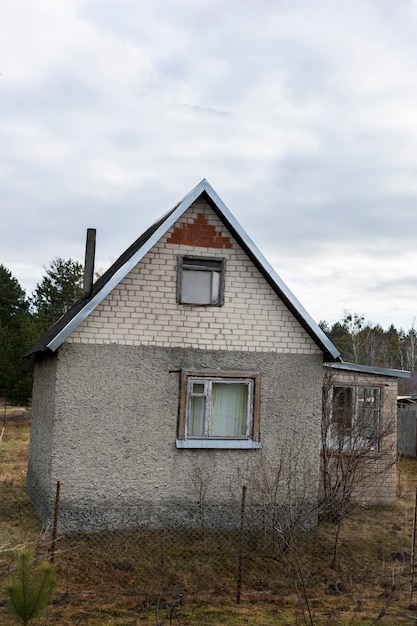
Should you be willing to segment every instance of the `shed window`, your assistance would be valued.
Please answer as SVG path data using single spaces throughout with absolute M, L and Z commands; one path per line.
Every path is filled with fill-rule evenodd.
M 377 387 L 349 387 L 335 386 L 332 390 L 330 437 L 330 447 L 338 449 L 364 449 L 375 450 L 378 446 L 378 442 L 381 406 L 381 389 Z

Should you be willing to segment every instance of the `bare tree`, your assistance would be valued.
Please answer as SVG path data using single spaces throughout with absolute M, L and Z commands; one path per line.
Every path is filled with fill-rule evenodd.
M 346 329 L 350 342 L 350 346 L 348 347 L 349 357 L 354 362 L 361 362 L 364 350 L 364 342 L 363 331 L 365 324 L 364 316 L 357 313 L 353 313 L 345 310 L 342 325 Z
M 402 369 L 410 371 L 417 371 L 417 332 L 414 321 L 407 333 L 402 332 L 400 343 L 399 352 L 400 360 Z

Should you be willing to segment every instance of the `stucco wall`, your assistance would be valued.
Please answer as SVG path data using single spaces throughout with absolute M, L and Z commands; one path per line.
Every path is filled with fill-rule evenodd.
M 198 476 L 207 482 L 207 524 L 228 525 L 239 522 L 232 514 L 230 505 L 238 503 L 243 483 L 248 486 L 251 499 L 262 505 L 262 484 L 282 463 L 292 474 L 291 480 L 300 497 L 315 503 L 317 491 L 321 404 L 321 358 L 316 355 L 289 355 L 254 352 L 203 351 L 192 349 L 110 345 L 66 344 L 59 351 L 56 384 L 54 442 L 51 473 L 41 475 L 49 484 L 47 496 L 42 491 L 32 495 L 52 501 L 56 480 L 61 481 L 61 530 L 92 530 L 124 526 L 174 524 L 197 524 Z M 179 369 L 196 367 L 220 370 L 258 371 L 261 375 L 261 432 L 262 450 L 178 450 L 175 445 L 179 390 Z M 31 464 L 31 483 L 37 482 L 38 465 Z M 53 510 L 41 518 L 45 524 L 51 521 Z M 40 502 L 37 509 L 44 511 L 44 503 Z
M 57 357 L 53 355 L 46 359 L 38 359 L 35 366 L 32 402 L 32 413 L 30 447 L 27 484 L 29 493 L 34 501 L 38 514 L 41 520 L 47 519 L 53 506 L 53 491 L 51 487 L 53 481 L 52 468 L 55 404 L 55 388 L 57 365 Z

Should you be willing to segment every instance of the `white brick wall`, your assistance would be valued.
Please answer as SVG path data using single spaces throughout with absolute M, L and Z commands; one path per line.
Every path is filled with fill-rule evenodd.
M 122 345 L 155 345 L 163 347 L 191 347 L 201 349 L 212 349 L 310 354 L 318 354 L 320 350 L 264 279 L 231 235 L 232 248 L 216 249 L 166 243 L 174 228 L 172 228 L 69 337 L 67 342 L 96 344 L 115 343 Z M 201 256 L 217 256 L 226 258 L 225 302 L 223 307 L 201 307 L 176 304 L 176 284 L 177 258 L 178 254 L 193 254 Z M 225 236 L 230 235 L 207 203 L 198 200 L 183 216 L 179 222 L 192 222 L 197 214 L 204 212 L 208 222 Z

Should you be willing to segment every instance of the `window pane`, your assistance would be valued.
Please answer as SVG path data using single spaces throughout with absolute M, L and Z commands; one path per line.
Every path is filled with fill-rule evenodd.
M 211 285 L 211 271 L 185 270 L 184 268 L 182 279 L 182 286 L 181 301 L 186 303 L 195 304 L 212 304 Z
M 331 431 L 331 435 L 332 445 L 338 448 L 342 448 L 349 447 L 350 443 L 350 439 L 352 432 L 353 406 L 353 389 L 348 387 L 333 387 L 333 394 L 332 418 Z
M 193 383 L 192 392 L 193 393 L 204 393 L 204 384 L 202 383 Z
M 242 437 L 247 435 L 248 401 L 248 385 L 243 383 L 212 383 L 212 402 L 211 427 L 210 435 L 216 437 Z
M 188 422 L 188 436 L 193 437 L 202 437 L 205 435 L 204 428 L 205 403 L 206 401 L 205 397 L 195 397 L 191 396 L 190 400 Z
M 220 291 L 220 274 L 217 272 L 212 272 L 211 275 L 212 280 L 211 293 L 211 304 L 217 304 L 219 303 Z
M 358 422 L 357 424 L 358 436 L 369 441 L 376 441 L 378 434 L 379 417 L 380 407 L 380 388 L 358 388 Z

